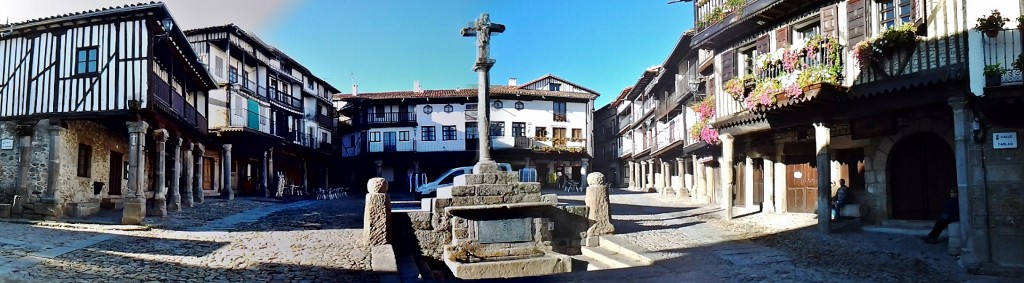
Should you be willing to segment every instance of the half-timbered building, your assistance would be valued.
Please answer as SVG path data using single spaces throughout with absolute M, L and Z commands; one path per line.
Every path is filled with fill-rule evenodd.
M 423 90 L 417 85 L 413 91 L 370 93 L 359 93 L 338 97 L 348 104 L 340 111 L 352 119 L 351 131 L 342 136 L 342 154 L 346 164 L 351 164 L 350 178 L 360 184 L 371 177 L 380 176 L 394 183 L 395 192 L 410 191 L 416 182 L 410 175 L 436 178 L 451 168 L 474 165 L 478 152 L 477 112 L 478 106 L 476 89 Z M 536 168 L 536 180 L 546 185 L 553 185 L 556 173 L 561 173 L 583 184 L 593 153 L 592 126 L 594 100 L 598 94 L 592 90 L 558 77 L 547 75 L 521 85 L 511 78 L 508 85 L 491 85 L 490 132 L 493 158 L 498 162 L 509 163 L 513 169 Z
M 152 215 L 164 215 L 168 206 L 173 210 L 190 204 L 212 186 L 202 181 L 216 177 L 194 169 L 205 165 L 202 156 L 208 124 L 207 93 L 216 84 L 206 72 L 186 39 L 163 4 L 154 3 L 111 8 L 49 17 L 0 26 L 0 165 L 0 202 L 9 203 L 16 198 L 13 211 L 24 215 L 81 216 L 94 213 L 101 207 L 124 208 L 124 223 L 140 223 L 147 211 Z
M 910 224 L 928 225 L 941 214 L 951 190 L 959 191 L 960 224 L 951 226 L 949 233 L 964 240 L 964 246 L 951 249 L 962 254 L 962 263 L 969 268 L 1024 265 L 1024 249 L 997 243 L 1020 242 L 1022 229 L 1012 221 L 1024 215 L 1019 203 L 1022 167 L 1015 136 L 1020 130 L 1020 66 L 1011 65 L 1021 51 L 1020 30 L 995 30 L 990 37 L 972 29 L 979 18 L 986 17 L 994 8 L 1014 17 L 1021 14 L 1022 1 L 897 0 L 792 1 L 788 0 L 699 0 L 694 2 L 696 32 L 690 46 L 699 51 L 696 71 L 700 81 L 706 82 L 709 104 L 715 106 L 706 132 L 716 133 L 721 152 L 713 155 L 719 169 L 720 202 L 730 216 L 745 209 L 797 213 L 818 213 L 820 231 L 830 232 L 829 215 L 831 196 L 842 180 L 851 189 L 851 203 L 839 208 L 841 216 L 857 217 L 876 225 Z M 987 65 L 1001 66 L 1003 70 L 986 84 L 983 71 Z
M 231 163 L 220 169 L 231 176 L 231 187 L 243 195 L 267 195 L 284 192 L 281 188 L 315 189 L 329 187 L 333 134 L 335 125 L 334 110 L 331 100 L 338 90 L 283 52 L 237 26 L 232 24 L 190 30 L 185 32 L 199 56 L 199 60 L 217 82 L 220 88 L 211 92 L 209 102 L 211 117 L 210 127 L 213 142 L 218 145 L 216 149 L 221 154 L 231 156 Z

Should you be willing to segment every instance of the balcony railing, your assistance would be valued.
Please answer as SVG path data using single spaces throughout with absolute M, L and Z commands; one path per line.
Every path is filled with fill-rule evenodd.
M 383 112 L 379 113 L 367 112 L 360 117 L 359 123 L 366 125 L 391 124 L 404 123 L 416 123 L 416 114 L 413 112 Z
M 328 116 L 322 115 L 317 114 L 315 117 L 315 121 L 321 126 L 328 127 L 333 127 L 335 119 Z
M 286 93 L 279 91 L 275 89 L 269 89 L 270 99 L 285 105 L 292 107 L 292 108 L 302 110 L 302 100 L 298 98 L 292 96 Z
M 695 17 L 697 30 L 701 30 L 717 23 L 724 19 L 734 11 L 738 10 L 755 0 L 696 0 L 695 8 L 696 18 Z
M 244 89 L 249 91 L 254 94 L 256 94 L 263 95 L 258 91 L 259 87 L 258 85 L 255 81 L 248 79 L 244 79 L 246 80 L 242 80 L 241 84 L 243 88 Z
M 997 65 L 1002 72 L 996 72 L 985 75 L 986 86 L 1015 85 L 1024 84 L 1024 46 L 1024 38 L 1020 29 L 1008 29 L 995 32 L 996 37 L 983 37 L 984 59 L 985 66 L 992 66 Z
M 208 120 L 203 116 L 198 111 L 194 106 L 186 102 L 183 96 L 179 93 L 171 88 L 165 81 L 155 74 L 151 74 L 150 79 L 153 83 L 153 88 L 152 92 L 155 97 L 157 102 L 165 107 L 186 122 L 190 124 L 203 132 L 208 131 Z

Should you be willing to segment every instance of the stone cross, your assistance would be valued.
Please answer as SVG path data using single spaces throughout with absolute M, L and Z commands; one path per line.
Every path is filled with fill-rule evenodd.
M 489 58 L 489 49 L 491 33 L 501 33 L 505 31 L 505 25 L 490 22 L 488 13 L 482 13 L 477 20 L 461 30 L 462 37 L 475 37 L 477 41 L 477 57 L 474 65 L 474 69 L 478 74 L 478 113 L 479 153 L 479 160 L 477 166 L 473 169 L 476 174 L 486 172 L 497 171 L 497 164 L 490 157 L 490 144 L 489 111 L 490 107 L 489 98 L 489 69 L 494 65 L 494 60 Z

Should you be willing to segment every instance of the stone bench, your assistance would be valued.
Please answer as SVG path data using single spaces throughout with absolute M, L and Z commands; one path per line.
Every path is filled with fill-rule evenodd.
M 79 203 L 70 203 L 66 206 L 65 211 L 66 215 L 70 217 L 83 217 L 88 216 L 97 212 L 100 210 L 101 206 L 99 202 L 83 202 Z
M 0 218 L 6 218 L 10 217 L 11 209 L 12 208 L 11 204 L 0 204 Z
M 849 203 L 851 204 L 846 204 L 840 209 L 839 214 L 839 218 L 860 218 L 866 215 L 866 207 L 863 205 L 855 203 Z

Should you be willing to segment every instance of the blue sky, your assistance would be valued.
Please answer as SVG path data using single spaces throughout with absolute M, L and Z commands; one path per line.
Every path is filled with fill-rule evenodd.
M 471 69 L 475 54 L 475 40 L 459 36 L 459 30 L 482 12 L 488 12 L 492 21 L 507 25 L 507 32 L 492 38 L 491 56 L 498 61 L 491 73 L 492 84 L 506 84 L 509 77 L 515 77 L 522 83 L 550 73 L 600 92 L 596 107 L 606 105 L 624 88 L 633 84 L 645 68 L 663 63 L 682 32 L 692 26 L 692 3 L 666 4 L 666 0 L 624 0 L 480 1 L 458 0 L 414 1 L 343 1 L 311 0 L 302 2 L 259 31 L 261 38 L 278 47 L 345 93 L 351 93 L 351 82 L 359 84 L 359 92 L 410 90 L 417 79 L 425 89 L 451 89 L 476 84 L 476 76 Z

